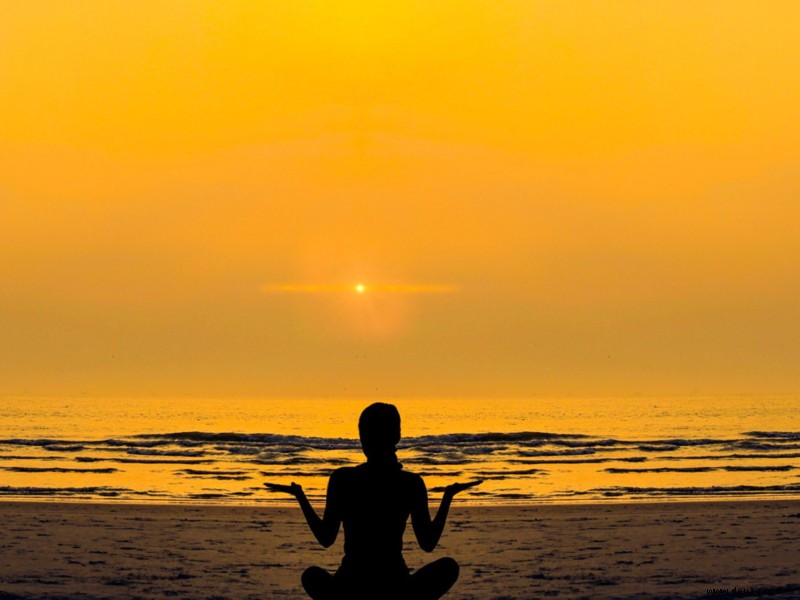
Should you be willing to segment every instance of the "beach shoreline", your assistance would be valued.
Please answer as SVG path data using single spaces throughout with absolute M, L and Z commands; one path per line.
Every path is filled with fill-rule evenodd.
M 405 534 L 406 560 L 411 569 L 448 554 L 461 564 L 461 578 L 446 598 L 471 600 L 550 597 L 633 598 L 751 597 L 794 598 L 800 596 L 800 572 L 796 564 L 796 543 L 800 519 L 800 500 L 737 499 L 733 500 L 551 504 L 516 506 L 454 506 L 439 549 L 428 555 L 412 545 L 410 527 Z M 0 509 L 6 534 L 0 546 L 0 598 L 77 599 L 155 598 L 172 597 L 216 599 L 304 598 L 299 582 L 302 570 L 313 564 L 334 570 L 342 556 L 342 535 L 328 551 L 317 546 L 295 507 L 16 501 L 3 500 Z
M 800 503 L 800 495 L 792 493 L 770 495 L 764 494 L 711 496 L 707 495 L 685 496 L 677 495 L 673 496 L 630 498 L 574 498 L 570 499 L 550 498 L 511 501 L 503 500 L 494 501 L 486 499 L 477 500 L 465 498 L 458 498 L 458 508 L 467 510 L 492 509 L 522 509 L 543 507 L 594 506 L 632 506 L 670 504 L 680 504 L 772 502 Z M 179 498 L 166 500 L 150 499 L 146 500 L 123 498 L 107 499 L 49 496 L 8 496 L 0 498 L 0 506 L 7 504 L 55 504 L 117 506 L 121 505 L 132 506 L 239 508 L 250 509 L 292 509 L 297 507 L 296 501 L 292 499 L 260 500 L 256 501 L 250 500 Z M 321 512 L 325 503 L 324 497 L 309 496 L 311 504 Z M 429 494 L 429 505 L 433 512 L 441 499 L 441 495 Z

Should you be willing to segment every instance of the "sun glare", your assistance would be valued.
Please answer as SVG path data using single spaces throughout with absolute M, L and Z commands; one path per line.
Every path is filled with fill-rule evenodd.
M 362 284 L 344 284 L 340 283 L 328 284 L 312 284 L 269 284 L 261 286 L 261 290 L 266 293 L 334 293 L 355 292 L 361 294 L 366 293 L 369 289 L 370 293 L 393 294 L 427 294 L 448 293 L 458 291 L 458 287 L 453 285 L 431 284 L 384 284 L 376 283 L 369 286 Z

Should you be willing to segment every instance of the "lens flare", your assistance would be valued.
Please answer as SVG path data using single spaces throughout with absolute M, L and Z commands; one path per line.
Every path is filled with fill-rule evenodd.
M 459 290 L 458 286 L 437 284 L 372 284 L 368 285 L 360 283 L 355 285 L 349 284 L 266 284 L 260 287 L 263 293 L 291 293 L 304 294 L 327 293 L 350 293 L 354 291 L 360 295 L 368 291 L 371 293 L 396 294 L 428 294 L 451 293 Z

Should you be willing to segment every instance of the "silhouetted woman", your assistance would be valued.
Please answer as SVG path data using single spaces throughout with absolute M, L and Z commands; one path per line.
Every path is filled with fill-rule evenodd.
M 410 574 L 402 556 L 402 538 L 409 515 L 420 547 L 430 553 L 437 545 L 443 530 L 451 502 L 456 494 L 481 482 L 448 485 L 435 518 L 431 520 L 428 505 L 427 489 L 422 478 L 403 469 L 396 456 L 396 446 L 400 438 L 400 416 L 395 406 L 383 403 L 374 403 L 363 411 L 359 420 L 360 439 L 367 461 L 355 467 L 342 467 L 333 472 L 329 480 L 324 516 L 320 519 L 307 499 L 301 486 L 292 482 L 291 486 L 264 484 L 272 490 L 290 493 L 295 496 L 316 539 L 325 547 L 332 546 L 337 536 L 341 522 L 344 526 L 344 559 L 334 575 L 316 565 L 303 572 L 302 585 L 313 600 L 354 600 L 358 599 L 415 600 L 435 600 L 440 598 L 455 584 L 459 571 L 458 563 L 451 558 L 441 558 Z

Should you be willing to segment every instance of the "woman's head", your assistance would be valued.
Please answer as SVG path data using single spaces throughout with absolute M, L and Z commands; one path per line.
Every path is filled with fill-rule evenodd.
M 359 421 L 359 433 L 363 450 L 368 459 L 393 454 L 401 435 L 401 424 L 399 412 L 395 406 L 390 404 L 378 402 L 370 405 L 362 412 Z

